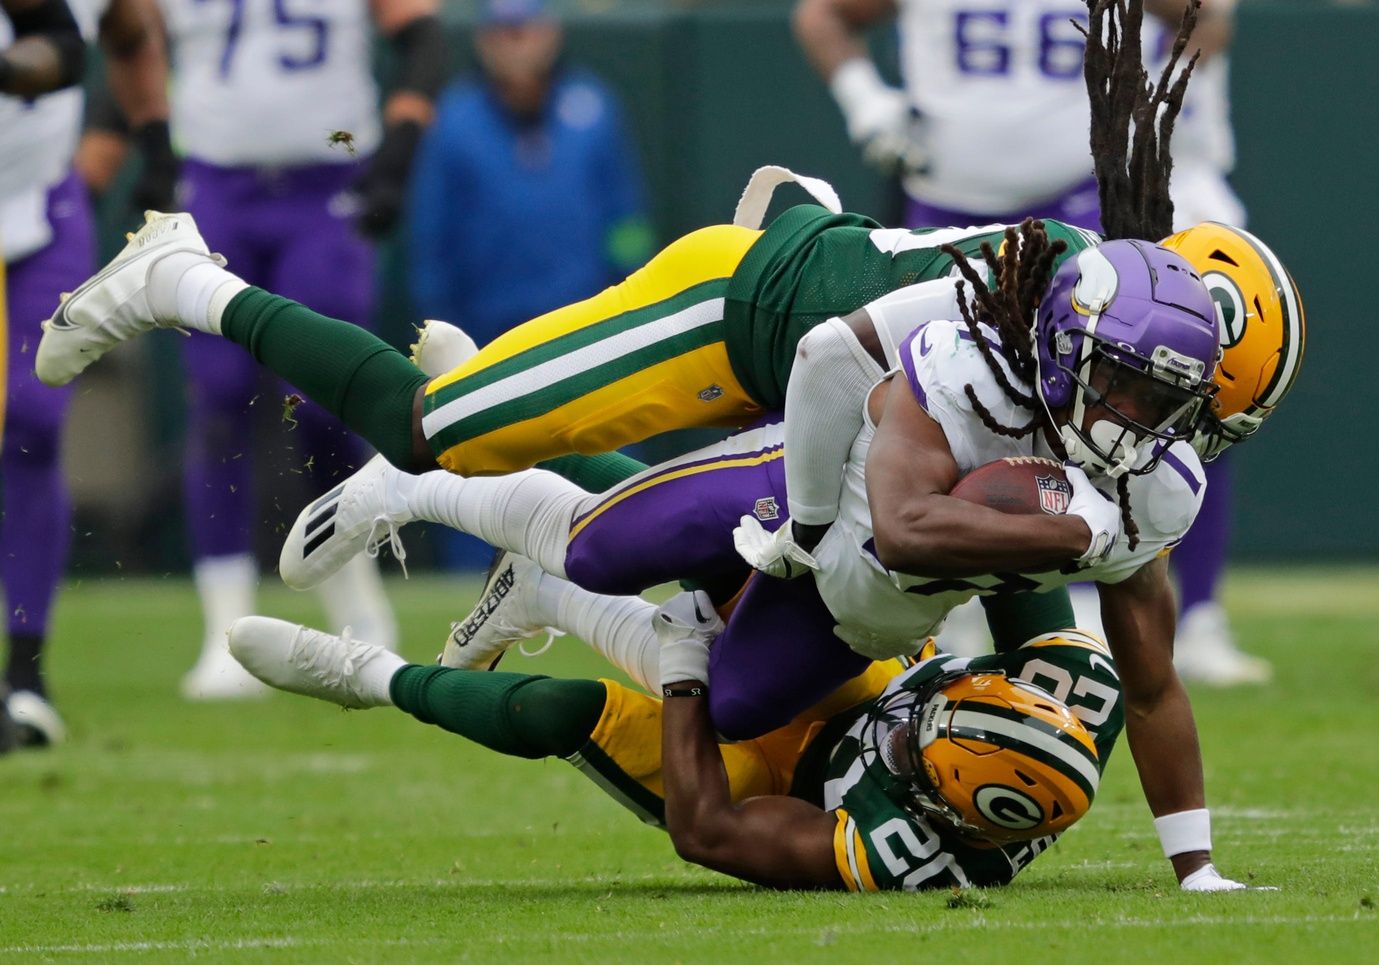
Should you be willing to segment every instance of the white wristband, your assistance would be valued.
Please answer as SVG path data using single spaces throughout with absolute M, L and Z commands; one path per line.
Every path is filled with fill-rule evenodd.
M 846 115 L 850 117 L 857 112 L 865 110 L 868 104 L 876 98 L 886 96 L 894 90 L 884 81 L 873 62 L 865 57 L 858 57 L 847 61 L 837 68 L 829 83 L 830 91 Z
M 1202 808 L 1163 815 L 1154 819 L 1154 824 L 1166 858 L 1192 851 L 1211 851 L 1210 817 L 1208 809 Z

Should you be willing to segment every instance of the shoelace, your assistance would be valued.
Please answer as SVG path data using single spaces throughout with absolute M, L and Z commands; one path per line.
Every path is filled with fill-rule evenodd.
M 399 533 L 397 524 L 386 516 L 380 515 L 374 519 L 365 546 L 365 552 L 369 558 L 377 559 L 382 546 L 386 543 L 402 570 L 404 578 L 408 578 L 406 564 L 406 551 Z
M 565 632 L 549 626 L 536 629 L 517 627 L 509 623 L 499 621 L 493 625 L 502 640 L 520 640 L 516 651 L 525 657 L 533 658 L 541 655 L 551 648 L 556 638 L 566 636 Z M 529 640 L 535 638 L 534 634 L 543 632 L 547 635 L 544 643 L 536 649 L 530 651 L 523 645 Z M 452 638 L 458 630 L 464 626 L 464 621 L 451 622 L 450 633 Z
M 359 650 L 352 638 L 352 628 L 346 626 L 338 637 L 339 646 L 343 651 L 343 659 L 326 658 L 326 654 L 335 648 L 324 646 L 312 638 L 327 636 L 302 625 L 296 630 L 288 658 L 299 668 L 311 673 L 332 687 L 339 687 L 343 684 L 356 697 L 360 696 L 353 686 L 347 686 L 357 668 L 356 658 Z

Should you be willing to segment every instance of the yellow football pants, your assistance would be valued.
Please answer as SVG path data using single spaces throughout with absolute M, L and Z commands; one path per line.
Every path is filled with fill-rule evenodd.
M 603 680 L 608 692 L 604 710 L 585 750 L 569 759 L 578 769 L 645 822 L 661 826 L 664 819 L 664 788 L 661 762 L 662 702 L 639 691 L 635 691 L 609 680 Z M 890 680 L 904 669 L 904 664 L 896 660 L 871 664 L 867 670 L 786 726 L 754 740 L 720 745 L 734 802 L 756 796 L 788 794 L 801 755 L 831 717 L 879 695 Z
M 761 232 L 728 224 L 703 228 L 678 239 L 624 281 L 592 297 L 531 320 L 497 338 L 468 361 L 427 385 L 422 428 L 441 467 L 463 475 L 501 474 L 528 468 L 540 461 L 572 453 L 601 454 L 676 428 L 742 425 L 760 411 L 733 374 L 723 342 L 724 298 L 730 276 Z

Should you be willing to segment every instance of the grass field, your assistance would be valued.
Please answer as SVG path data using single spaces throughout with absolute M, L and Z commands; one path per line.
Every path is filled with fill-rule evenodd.
M 175 697 L 176 680 L 193 660 L 199 620 L 185 581 L 113 581 L 70 587 L 61 601 L 49 676 L 75 738 L 66 747 L 0 758 L 0 957 L 314 961 L 580 960 L 584 961 L 913 960 L 972 961 L 1379 962 L 1379 570 L 1240 571 L 1229 584 L 1228 602 L 1242 636 L 1281 672 L 1270 688 L 1196 694 L 1219 861 L 1225 871 L 1281 891 L 1192 897 L 1178 893 L 1155 839 L 1126 748 L 1118 749 L 1091 815 L 1007 889 L 977 893 L 864 896 L 766 893 L 679 863 L 663 834 L 639 824 L 564 763 L 506 760 L 390 710 L 351 713 L 285 694 L 247 705 L 190 705 Z M 470 605 L 476 585 L 417 580 L 393 584 L 410 658 L 433 660 L 448 624 Z M 588 675 L 607 672 L 585 648 L 566 640 L 535 661 L 513 659 L 508 668 Z M 264 594 L 263 611 L 314 622 L 313 601 L 278 590 Z

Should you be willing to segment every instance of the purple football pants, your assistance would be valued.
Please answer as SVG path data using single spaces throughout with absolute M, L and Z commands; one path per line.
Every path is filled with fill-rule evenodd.
M 32 361 L 41 335 L 40 323 L 54 312 L 61 292 L 72 291 L 92 274 L 95 256 L 94 233 L 89 201 L 80 180 L 73 173 L 49 191 L 47 209 L 54 234 L 49 246 L 6 267 L 6 294 L 8 310 L 8 396 L 0 470 L 3 477 L 3 522 L 0 526 L 0 576 L 5 588 L 8 633 L 45 636 L 51 603 L 66 562 L 71 536 L 71 506 L 60 464 L 62 423 L 74 387 L 52 388 L 38 382 Z
M 779 427 L 740 433 L 725 442 L 653 468 L 609 492 L 594 509 L 575 520 L 565 562 L 569 580 L 587 589 L 604 594 L 631 594 L 673 579 L 719 580 L 736 573 L 745 579 L 751 572 L 733 547 L 732 531 L 743 515 L 756 515 L 769 530 L 782 525 L 788 513 Z M 788 581 L 756 575 L 751 580 L 711 652 L 708 683 L 711 718 L 717 731 L 730 740 L 750 739 L 780 727 L 866 669 L 871 660 L 857 654 L 833 635 L 834 621 L 809 577 Z
M 1029 217 L 1054 219 L 1096 232 L 1101 232 L 1099 200 L 1095 178 L 1090 178 L 1056 197 L 1030 207 L 1007 212 L 977 213 L 941 207 L 910 197 L 906 198 L 905 223 L 909 228 L 981 225 L 994 223 L 1017 224 Z
M 367 326 L 373 306 L 374 252 L 354 231 L 342 194 L 359 172 L 354 164 L 324 165 L 285 169 L 223 168 L 188 159 L 183 168 L 181 200 L 194 217 L 210 248 L 226 256 L 230 269 L 250 283 L 302 303 L 326 315 Z M 255 360 L 238 345 L 196 332 L 184 343 L 184 362 L 190 384 L 184 483 L 188 523 L 196 559 L 250 552 L 254 520 L 252 423 L 256 404 L 281 413 L 283 398 L 294 390 L 282 382 L 265 383 Z M 308 401 L 292 412 L 297 424 L 285 438 L 297 465 L 310 466 L 319 489 L 333 484 L 360 464 L 365 448 L 337 419 Z

